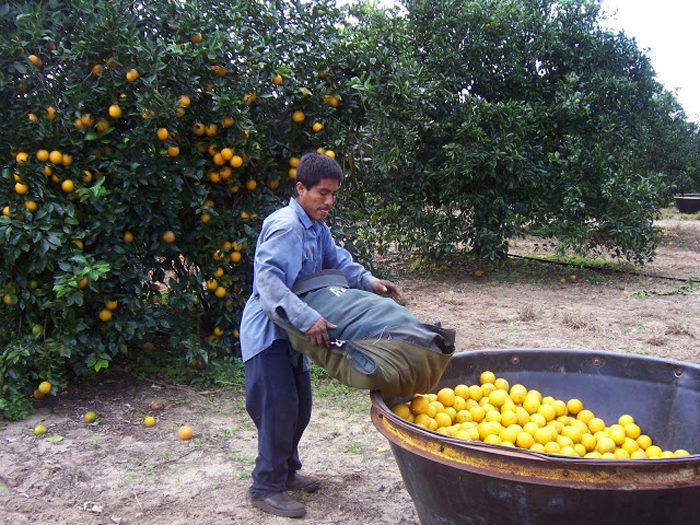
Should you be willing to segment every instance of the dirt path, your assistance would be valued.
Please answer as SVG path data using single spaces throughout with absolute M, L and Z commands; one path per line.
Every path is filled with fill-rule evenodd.
M 20 423 L 0 422 L 0 514 L 6 523 L 163 524 L 256 523 L 260 525 L 287 523 L 291 520 L 261 514 L 249 506 L 246 495 L 256 452 L 256 431 L 245 413 L 243 395 L 236 390 L 198 391 L 188 388 L 125 377 L 115 381 L 71 390 L 41 401 L 35 414 Z M 408 307 L 424 322 L 439 318 L 444 325 L 458 329 L 458 351 L 489 348 L 581 348 L 640 354 L 700 363 L 700 283 L 691 294 L 682 281 L 568 268 L 514 259 L 500 266 L 453 268 L 429 274 L 398 272 Z M 319 386 L 312 421 L 300 445 L 305 471 L 323 476 L 322 489 L 306 498 L 308 523 L 383 524 L 415 524 L 419 522 L 387 443 L 370 422 L 368 395 L 333 384 Z M 700 221 L 664 221 L 666 232 L 657 260 L 645 271 L 655 275 L 686 278 L 700 275 Z M 196 437 L 188 443 L 177 440 L 176 431 L 182 423 L 192 426 Z M 50 439 L 33 437 L 32 428 L 41 421 L 48 427 Z M 99 413 L 98 423 L 87 425 L 81 419 L 87 409 Z M 144 415 L 155 413 L 158 423 L 150 429 L 141 425 Z M 525 241 L 515 243 L 514 253 L 528 253 L 532 247 Z M 153 412 L 150 407 L 153 400 L 162 400 L 165 408 Z

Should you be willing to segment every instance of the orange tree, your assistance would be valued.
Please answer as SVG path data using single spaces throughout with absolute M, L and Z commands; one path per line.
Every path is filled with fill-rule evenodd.
M 215 1 L 48 0 L 0 6 L 0 94 L 3 104 L 0 132 L 0 297 L 0 416 L 19 417 L 31 409 L 27 398 L 42 379 L 64 387 L 70 375 L 100 371 L 121 355 L 147 363 L 163 345 L 175 349 L 191 373 L 214 359 L 225 367 L 237 353 L 238 319 L 251 283 L 251 260 L 261 219 L 291 195 L 297 159 L 306 151 L 318 149 L 344 163 L 358 127 L 353 121 L 361 104 L 346 73 L 333 70 L 328 50 L 337 50 L 343 18 L 333 2 L 251 1 Z M 340 235 L 346 221 L 337 216 Z
M 574 249 L 583 254 L 604 252 L 640 262 L 653 258 L 657 237 L 653 222 L 659 207 L 668 203 L 673 190 L 696 187 L 700 178 L 698 127 L 687 123 L 676 101 L 655 79 L 649 60 L 625 34 L 612 34 L 599 27 L 600 5 L 596 0 L 500 0 L 446 1 L 404 0 L 404 41 L 397 44 L 393 34 L 381 34 L 373 24 L 367 31 L 379 54 L 391 52 L 398 67 L 391 85 L 370 87 L 376 93 L 395 88 L 398 92 L 390 104 L 372 105 L 366 118 L 374 124 L 371 173 L 364 182 L 372 197 L 373 220 L 382 225 L 381 241 L 393 241 L 401 248 L 437 256 L 464 252 L 492 259 L 506 256 L 509 238 L 531 231 L 554 242 L 560 250 Z

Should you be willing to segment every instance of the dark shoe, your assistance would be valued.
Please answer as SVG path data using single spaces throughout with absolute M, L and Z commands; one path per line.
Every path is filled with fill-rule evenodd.
M 288 479 L 286 485 L 286 490 L 296 491 L 300 491 L 308 493 L 311 493 L 315 491 L 319 488 L 321 483 L 320 479 L 310 476 L 306 476 L 299 474 L 295 474 L 292 478 Z
M 259 499 L 252 499 L 252 504 L 261 510 L 268 513 L 280 516 L 294 518 L 302 518 L 306 513 L 305 506 L 293 499 L 283 491 L 279 493 L 274 493 Z

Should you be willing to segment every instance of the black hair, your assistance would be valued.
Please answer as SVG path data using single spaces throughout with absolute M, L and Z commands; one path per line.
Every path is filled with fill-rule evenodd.
M 343 172 L 336 160 L 324 154 L 316 152 L 311 152 L 303 155 L 300 160 L 296 168 L 296 181 L 301 182 L 306 189 L 310 189 L 320 183 L 321 179 L 333 179 L 341 183 L 343 178 Z

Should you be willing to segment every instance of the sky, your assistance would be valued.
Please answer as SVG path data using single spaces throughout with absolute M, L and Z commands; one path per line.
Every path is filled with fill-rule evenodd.
M 667 90 L 673 92 L 690 120 L 700 123 L 700 68 L 697 56 L 700 51 L 700 2 L 694 0 L 602 0 L 602 9 L 607 13 L 609 18 L 601 22 L 603 26 L 616 32 L 622 30 L 629 37 L 634 37 L 638 46 L 650 59 L 657 76 L 657 80 L 663 84 Z

